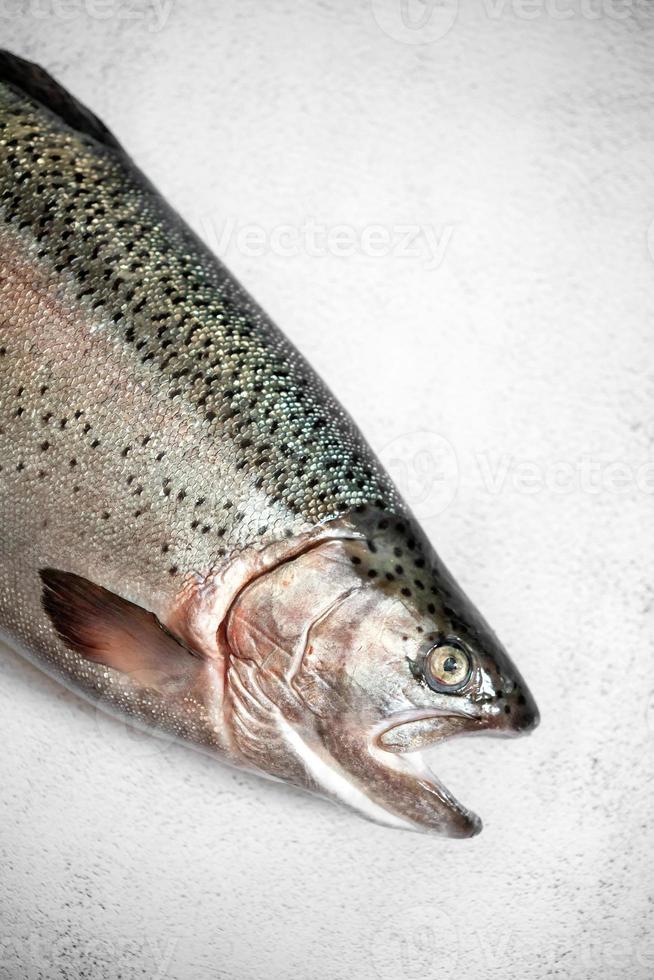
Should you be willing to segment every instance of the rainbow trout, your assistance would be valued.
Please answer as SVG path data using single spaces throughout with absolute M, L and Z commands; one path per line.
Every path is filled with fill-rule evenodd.
M 452 796 L 425 763 L 423 749 L 459 733 L 515 734 L 532 730 L 539 720 L 535 702 L 501 644 L 450 576 L 352 421 L 293 346 L 142 175 L 107 128 L 42 69 L 8 53 L 0 53 L 0 631 L 8 643 L 60 681 L 106 708 L 169 737 L 179 738 L 231 764 L 314 791 L 387 825 L 465 838 L 479 831 L 481 822 Z

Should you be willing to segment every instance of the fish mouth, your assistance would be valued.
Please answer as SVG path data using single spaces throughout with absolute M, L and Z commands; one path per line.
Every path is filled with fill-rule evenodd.
M 414 709 L 393 716 L 375 733 L 379 744 L 383 750 L 397 754 L 414 753 L 446 739 L 462 734 L 471 734 L 484 728 L 482 719 L 462 713 L 436 711 L 427 709 Z
M 436 831 L 448 837 L 469 838 L 480 833 L 483 825 L 479 816 L 464 806 L 438 778 L 425 759 L 425 749 L 458 735 L 487 734 L 507 734 L 490 728 L 486 719 L 462 713 L 415 709 L 395 715 L 372 733 L 371 752 L 381 764 L 411 780 L 412 790 L 422 802 L 414 818 L 417 830 Z
M 416 830 L 436 832 L 449 837 L 473 837 L 482 830 L 482 820 L 462 804 L 437 777 L 424 758 L 424 752 L 429 747 L 458 735 L 484 735 L 504 737 L 513 737 L 530 732 L 539 724 L 539 712 L 530 694 L 526 692 L 518 698 L 514 709 L 510 712 L 491 699 L 458 709 L 412 708 L 393 714 L 370 733 L 370 750 L 377 762 L 401 781 L 407 792 L 407 798 L 396 802 L 411 820 Z

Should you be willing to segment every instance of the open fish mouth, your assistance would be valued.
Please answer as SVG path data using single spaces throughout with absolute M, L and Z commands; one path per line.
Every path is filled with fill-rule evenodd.
M 465 714 L 437 712 L 417 709 L 396 715 L 373 735 L 373 753 L 379 762 L 412 781 L 415 794 L 424 803 L 419 812 L 433 808 L 432 814 L 417 822 L 424 825 L 424 830 L 433 829 L 432 820 L 438 823 L 440 832 L 452 837 L 473 837 L 482 830 L 482 822 L 479 816 L 464 806 L 440 780 L 425 759 L 425 751 L 428 747 L 455 736 L 480 732 L 487 728 L 482 720 Z
M 424 708 L 414 708 L 394 714 L 371 733 L 371 750 L 378 762 L 403 778 L 409 785 L 415 801 L 412 817 L 417 829 L 434 830 L 451 837 L 470 837 L 479 833 L 483 826 L 480 818 L 464 806 L 437 777 L 425 760 L 424 753 L 427 748 L 458 735 L 482 735 L 512 737 L 531 731 L 539 722 L 538 710 L 532 700 L 525 697 L 522 712 L 511 717 L 491 702 L 476 707 L 476 714 L 464 710 Z

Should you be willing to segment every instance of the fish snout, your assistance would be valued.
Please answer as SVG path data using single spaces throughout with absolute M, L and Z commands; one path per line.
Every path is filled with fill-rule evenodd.
M 528 734 L 538 727 L 540 720 L 540 713 L 535 701 L 530 692 L 524 691 L 518 695 L 515 707 L 512 711 L 512 715 L 513 727 L 517 734 Z
M 522 685 L 516 685 L 511 693 L 499 692 L 492 701 L 488 701 L 483 710 L 484 721 L 483 727 L 495 734 L 508 737 L 513 737 L 527 734 L 533 731 L 540 722 L 540 714 L 534 698 L 526 687 Z
M 540 721 L 540 714 L 534 698 L 524 684 L 518 684 L 511 693 L 504 697 L 500 710 L 501 727 L 504 735 L 515 736 L 527 734 L 536 728 Z

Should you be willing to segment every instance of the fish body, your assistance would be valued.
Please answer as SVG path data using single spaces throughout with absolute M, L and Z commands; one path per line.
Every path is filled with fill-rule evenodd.
M 346 803 L 372 819 L 399 827 L 467 837 L 479 830 L 479 820 L 450 795 L 424 763 L 421 749 L 454 734 L 487 731 L 508 735 L 532 729 L 539 718 L 533 698 L 496 637 L 452 579 L 358 430 L 312 369 L 242 287 L 157 193 L 102 123 L 39 67 L 2 52 L 0 69 L 0 630 L 9 643 L 62 682 L 105 707 L 214 754 L 225 761 Z

